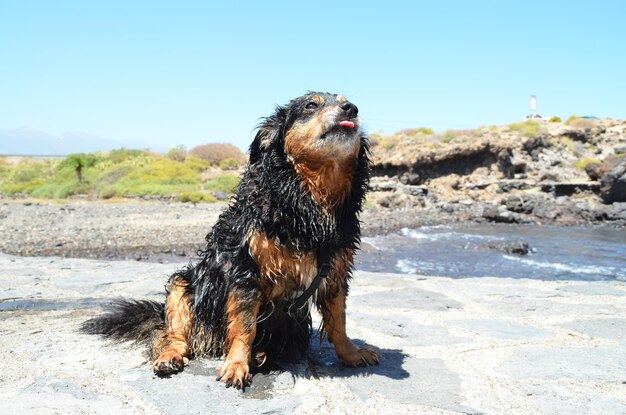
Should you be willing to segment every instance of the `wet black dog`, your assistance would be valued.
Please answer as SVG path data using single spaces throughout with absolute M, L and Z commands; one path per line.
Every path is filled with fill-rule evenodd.
M 360 240 L 359 214 L 369 178 L 368 142 L 362 130 L 357 107 L 341 96 L 325 93 L 310 93 L 277 108 L 274 114 L 263 120 L 250 149 L 250 160 L 229 206 L 206 237 L 207 245 L 198 261 L 173 275 L 169 280 L 165 305 L 150 301 L 119 301 L 108 313 L 85 322 L 83 330 L 92 334 L 101 334 L 117 340 L 150 341 L 154 372 L 163 375 L 182 370 L 186 359 L 199 356 L 227 356 L 218 378 L 228 386 L 243 388 L 251 381 L 250 366 L 269 358 L 294 358 L 306 352 L 311 331 L 310 301 L 288 311 L 284 306 L 297 297 L 314 281 L 324 262 L 330 264 L 330 270 L 312 298 L 323 319 L 323 331 L 334 346 L 339 360 L 349 367 L 378 363 L 378 355 L 369 349 L 356 347 L 345 334 L 345 307 L 354 254 Z

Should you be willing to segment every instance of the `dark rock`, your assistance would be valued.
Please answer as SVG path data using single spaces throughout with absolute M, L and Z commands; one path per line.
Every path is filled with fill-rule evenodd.
M 405 186 L 399 189 L 399 190 L 412 196 L 427 196 L 428 194 L 428 188 L 424 187 L 410 186 Z
M 217 192 L 213 192 L 214 197 L 217 199 L 222 201 L 227 200 L 229 199 L 229 195 L 225 192 L 221 191 L 215 191 Z
M 410 204 L 409 196 L 405 194 L 399 193 L 392 193 L 392 194 L 382 197 L 378 200 L 378 204 L 383 207 L 388 208 L 404 208 L 409 206 Z
M 510 211 L 518 213 L 523 213 L 528 214 L 532 213 L 535 206 L 535 201 L 528 197 L 510 196 L 505 201 L 506 208 Z
M 611 170 L 600 179 L 600 196 L 604 203 L 626 202 L 626 158 L 621 158 Z
M 591 128 L 587 128 L 583 129 L 569 129 L 563 133 L 564 135 L 575 141 L 586 143 L 590 141 L 594 135 L 594 131 L 593 133 Z
M 556 174 L 552 172 L 543 172 L 540 176 L 540 181 L 559 181 L 560 179 L 557 174 Z
M 515 174 L 519 174 L 526 173 L 527 165 L 527 163 L 523 160 L 515 158 L 513 158 L 511 162 L 512 163 L 512 167 Z
M 553 193 L 555 197 L 566 196 L 571 196 L 571 195 L 583 192 L 596 193 L 600 190 L 600 184 L 596 182 L 547 182 L 541 184 L 541 191 L 548 193 Z
M 626 145 L 619 145 L 621 146 L 617 146 L 614 148 L 614 152 L 616 155 L 625 154 L 626 154 Z
M 512 150 L 509 148 L 502 148 L 497 155 L 497 161 L 499 169 L 507 178 L 512 178 L 514 175 L 514 169 L 512 161 Z
M 374 191 L 396 191 L 398 186 L 397 182 L 390 180 L 380 181 L 382 180 L 372 180 L 369 184 L 369 190 Z
M 489 244 L 487 248 L 497 250 L 508 254 L 521 255 L 521 256 L 526 255 L 534 251 L 533 250 L 528 243 L 522 240 L 517 240 L 513 241 L 506 241 Z
M 595 181 L 599 179 L 602 175 L 601 172 L 602 163 L 593 162 L 589 162 L 585 167 L 585 171 L 588 176 L 590 179 Z
M 442 211 L 448 213 L 453 213 L 455 210 L 455 205 L 451 203 L 443 202 L 439 202 L 437 205 L 438 208 Z
M 421 183 L 419 174 L 411 172 L 406 172 L 401 175 L 399 179 L 400 183 L 404 184 L 405 185 L 418 185 Z
M 503 212 L 498 209 L 498 208 L 490 206 L 491 207 L 486 207 L 483 211 L 483 218 L 490 222 L 503 223 L 517 223 L 517 218 L 510 212 L 505 211 Z
M 621 221 L 626 222 L 626 202 L 622 203 L 616 202 L 608 206 L 605 206 L 605 210 L 603 212 L 604 215 L 603 219 L 614 221 Z
M 536 136 L 526 140 L 521 147 L 536 161 L 535 157 L 538 157 L 538 155 L 543 148 L 547 148 L 551 146 L 551 144 L 547 137 L 541 136 Z
M 514 189 L 521 190 L 528 188 L 528 186 L 526 182 L 522 180 L 504 180 L 499 182 L 498 183 L 498 184 L 500 192 L 507 193 Z
M 593 180 L 598 180 L 610 172 L 620 162 L 620 158 L 613 155 L 608 155 L 602 162 L 598 163 L 590 163 L 585 167 L 585 171 L 589 177 Z

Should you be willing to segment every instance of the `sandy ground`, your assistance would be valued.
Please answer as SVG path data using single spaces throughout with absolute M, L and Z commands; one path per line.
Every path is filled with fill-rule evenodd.
M 130 344 L 115 345 L 77 332 L 80 323 L 116 297 L 161 298 L 165 277 L 182 264 L 167 264 L 44 257 L 18 257 L 0 254 L 0 351 L 6 358 L 0 369 L 0 414 L 180 414 L 213 413 L 384 414 L 626 414 L 626 283 L 616 282 L 541 281 L 484 278 L 460 279 L 414 277 L 389 274 L 358 272 L 353 282 L 348 308 L 348 331 L 357 343 L 371 345 L 381 353 L 380 366 L 355 369 L 344 368 L 337 362 L 331 345 L 313 340 L 308 358 L 293 366 L 254 376 L 253 385 L 246 393 L 226 388 L 214 380 L 220 360 L 193 360 L 183 373 L 167 379 L 154 378 L 141 348 Z

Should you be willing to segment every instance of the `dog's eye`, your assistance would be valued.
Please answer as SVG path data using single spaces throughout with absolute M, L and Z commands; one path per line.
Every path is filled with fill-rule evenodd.
M 312 110 L 318 108 L 318 103 L 311 101 L 305 105 L 305 108 L 308 110 Z

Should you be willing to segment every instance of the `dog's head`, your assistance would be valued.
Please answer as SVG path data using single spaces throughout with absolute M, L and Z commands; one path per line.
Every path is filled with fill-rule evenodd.
M 277 107 L 274 114 L 262 121 L 250 149 L 250 164 L 263 169 L 274 169 L 278 167 L 292 169 L 298 177 L 303 188 L 310 193 L 318 204 L 329 209 L 340 204 L 351 191 L 355 184 L 353 178 L 364 183 L 367 179 L 368 165 L 366 137 L 362 131 L 357 107 L 342 96 L 326 93 L 312 92 L 289 102 L 286 106 Z M 357 186 L 364 187 L 361 182 Z
M 361 129 L 361 122 L 358 116 L 358 108 L 342 96 L 326 93 L 312 92 L 291 101 L 285 106 L 279 106 L 273 115 L 264 119 L 250 148 L 250 164 L 255 163 L 265 154 L 275 152 L 284 154 L 288 159 L 295 163 L 299 163 L 326 160 L 338 160 L 356 157 L 364 139 Z

